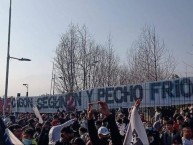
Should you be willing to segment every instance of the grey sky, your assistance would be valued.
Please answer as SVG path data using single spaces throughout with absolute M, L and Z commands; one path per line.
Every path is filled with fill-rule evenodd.
M 193 68 L 188 66 L 186 71 L 186 66 L 182 61 L 193 67 L 192 55 L 188 54 L 189 51 L 193 54 L 193 0 L 132 0 L 50 0 L 12 0 L 12 16 L 11 39 L 11 56 L 32 58 L 32 62 L 19 62 L 15 60 L 10 60 L 9 87 L 8 95 L 15 95 L 19 91 L 23 96 L 27 89 L 21 84 L 28 83 L 29 85 L 29 95 L 37 95 L 49 93 L 50 88 L 52 65 L 52 60 L 55 55 L 54 51 L 58 44 L 61 35 L 66 32 L 70 23 L 81 25 L 86 25 L 93 38 L 99 43 L 103 43 L 104 44 L 107 39 L 108 34 L 111 33 L 113 40 L 113 46 L 116 52 L 124 62 L 127 50 L 129 50 L 133 42 L 138 39 L 142 28 L 145 24 L 155 26 L 157 32 L 161 39 L 165 41 L 166 48 L 174 55 L 178 63 L 176 73 L 183 77 L 184 75 L 193 76 Z M 9 0 L 1 0 L 0 5 L 0 46 L 1 50 L 0 57 L 0 81 L 0 95 L 4 95 L 6 61 L 8 26 Z

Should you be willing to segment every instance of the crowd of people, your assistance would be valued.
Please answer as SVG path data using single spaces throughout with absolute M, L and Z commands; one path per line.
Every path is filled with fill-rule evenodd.
M 36 117 L 34 113 L 28 113 L 8 114 L 3 118 L 4 123 L 9 130 L 25 145 L 123 145 L 123 143 L 130 119 L 131 108 L 126 114 L 120 109 L 115 110 L 111 111 L 108 106 L 105 102 L 98 102 L 100 109 L 98 110 L 94 109 L 92 104 L 88 104 L 88 109 L 83 111 L 72 111 L 74 112 L 59 111 L 55 113 L 49 114 L 41 114 L 44 123 L 39 123 L 39 121 Z M 172 117 L 164 116 L 161 109 L 158 106 L 155 111 L 155 114 L 151 121 L 147 121 L 145 116 L 143 112 L 139 112 L 142 121 L 148 137 L 149 145 L 193 145 L 192 135 L 193 127 L 193 109 L 190 104 L 186 109 L 176 109 L 176 110 Z M 4 134 L 0 132 L 0 138 L 2 138 L 1 134 Z M 3 142 L 0 144 L 4 145 Z

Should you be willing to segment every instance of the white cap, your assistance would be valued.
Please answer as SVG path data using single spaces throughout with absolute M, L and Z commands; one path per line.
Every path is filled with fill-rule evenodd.
M 108 129 L 107 128 L 102 126 L 102 128 L 101 126 L 98 130 L 98 134 L 107 135 L 110 133 Z

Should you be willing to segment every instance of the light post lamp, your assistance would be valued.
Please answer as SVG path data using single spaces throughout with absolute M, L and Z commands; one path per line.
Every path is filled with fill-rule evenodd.
M 20 58 L 12 57 L 8 57 L 14 59 L 21 61 L 31 61 L 31 59 L 25 58 Z
M 26 84 L 23 84 L 23 86 L 25 86 L 27 88 L 26 97 L 28 97 L 28 86 L 30 85 Z
M 84 73 L 84 77 L 83 80 L 84 78 L 83 83 L 83 89 L 86 89 L 87 85 L 87 78 L 86 80 L 87 75 L 89 66 L 91 70 L 91 67 L 96 65 L 96 63 L 100 62 L 98 61 L 94 61 L 90 63 L 86 66 L 85 65 L 83 66 L 82 64 Z M 90 72 L 89 74 L 89 81 L 90 81 Z M 89 82 L 89 83 L 90 83 L 90 82 Z
M 91 86 L 91 81 L 90 76 L 92 68 L 91 69 L 92 65 L 95 69 L 96 62 L 97 63 L 100 61 L 93 61 L 90 65 L 89 77 L 88 75 L 89 79 L 89 89 Z
M 32 61 L 29 59 L 25 58 L 21 58 L 11 57 L 10 54 L 10 40 L 11 24 L 11 8 L 12 0 L 10 0 L 9 15 L 9 19 L 8 34 L 8 41 L 7 54 L 7 58 L 6 69 L 6 73 L 5 88 L 5 94 L 3 106 L 3 116 L 5 116 L 5 112 L 7 97 L 8 90 L 8 86 L 9 70 L 9 62 L 10 58 L 15 59 L 21 61 Z
M 56 80 L 60 79 L 61 80 L 64 81 L 64 77 L 56 77 L 56 75 L 54 74 L 52 80 L 53 80 L 53 86 L 51 86 L 51 89 L 54 89 L 52 91 L 54 91 L 52 92 L 53 96 L 55 94 Z M 64 93 L 64 89 L 63 89 L 62 93 Z M 50 91 L 51 92 L 51 91 Z M 50 94 L 51 94 L 51 93 Z
M 9 62 L 10 58 L 15 59 L 21 61 L 31 61 L 31 60 L 26 58 L 22 58 L 10 57 L 9 53 L 9 49 L 8 49 L 7 64 L 6 69 L 6 73 L 5 88 L 5 94 L 3 108 L 3 115 L 5 115 L 5 110 L 7 99 L 8 90 L 8 86 L 9 72 Z

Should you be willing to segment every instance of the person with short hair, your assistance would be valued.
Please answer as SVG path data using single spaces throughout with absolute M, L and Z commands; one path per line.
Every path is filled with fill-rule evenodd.
M 102 121 L 100 120 L 96 120 L 95 125 L 96 129 L 99 129 L 102 125 Z
M 165 126 L 165 130 L 161 135 L 161 144 L 164 145 L 171 145 L 174 137 L 176 133 L 174 130 L 173 126 L 173 122 L 174 121 L 170 120 L 166 122 Z
M 35 132 L 35 127 L 36 123 L 34 119 L 32 118 L 28 120 L 28 123 L 27 128 L 32 128 Z
M 58 115 L 54 115 L 53 119 L 51 123 L 52 126 L 56 126 L 60 124 Z
M 153 123 L 153 128 L 154 130 L 159 132 L 162 131 L 163 124 L 162 123 L 162 119 L 159 120 Z
M 25 145 L 37 145 L 37 144 L 36 140 L 33 138 L 34 132 L 35 131 L 31 128 L 28 128 L 24 130 L 22 136 L 22 141 L 24 144 Z
M 73 131 L 69 126 L 67 127 L 63 127 L 61 130 L 61 137 L 59 141 L 57 141 L 55 145 L 70 145 L 70 142 L 74 136 Z
M 162 108 L 156 107 L 155 112 L 154 118 L 153 116 L 154 122 L 155 122 L 161 119 L 162 118 L 162 114 L 161 109 Z
M 14 125 L 9 126 L 9 130 L 20 140 L 22 140 L 22 127 L 21 126 L 17 124 L 12 124 Z
M 79 137 L 80 137 L 78 132 L 79 132 L 80 125 L 77 118 L 75 113 L 71 113 L 70 115 L 70 119 L 75 119 L 74 123 L 71 125 L 71 129 L 72 128 L 74 132 L 74 136 Z
M 36 140 L 37 141 L 38 141 L 40 136 L 42 125 L 41 123 L 36 123 L 35 130 L 34 137 Z
M 87 129 L 83 127 L 80 127 L 79 130 L 79 135 L 81 136 L 86 133 L 87 133 Z
M 183 115 L 182 117 L 181 115 L 176 118 L 176 123 L 174 125 L 174 130 L 177 131 L 181 131 L 182 127 L 183 123 L 184 125 L 184 120 Z
M 187 127 L 183 127 L 182 130 L 182 144 L 185 145 L 193 145 L 192 135 L 192 131 L 191 128 L 186 126 Z

